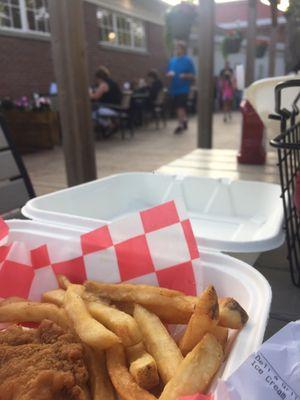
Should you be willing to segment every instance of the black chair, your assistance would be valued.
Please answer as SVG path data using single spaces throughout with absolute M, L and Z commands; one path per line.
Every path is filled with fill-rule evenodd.
M 134 135 L 133 111 L 132 108 L 132 91 L 127 91 L 123 93 L 122 100 L 120 105 L 102 103 L 98 103 L 98 108 L 102 106 L 111 110 L 115 111 L 116 115 L 110 116 L 101 116 L 100 118 L 104 120 L 111 120 L 115 121 L 120 130 L 122 139 L 123 141 L 125 138 L 126 129 L 130 131 L 131 137 Z M 105 132 L 104 135 L 105 137 Z
M 155 123 L 156 129 L 160 129 L 160 121 L 164 122 L 162 123 L 165 128 L 167 124 L 167 115 L 166 117 L 167 111 L 167 99 L 168 93 L 167 89 L 162 89 L 159 93 L 153 105 L 153 107 L 151 107 L 151 111 L 147 110 L 150 118 L 151 116 Z
M 196 113 L 197 109 L 197 90 L 195 87 L 191 87 L 191 89 L 190 89 L 187 101 L 187 108 L 189 113 L 194 114 Z
M 35 196 L 34 190 L 24 164 L 15 146 L 11 137 L 6 123 L 4 118 L 0 113 L 0 215 L 5 218 L 9 218 L 17 216 L 20 216 L 20 209 L 27 201 Z

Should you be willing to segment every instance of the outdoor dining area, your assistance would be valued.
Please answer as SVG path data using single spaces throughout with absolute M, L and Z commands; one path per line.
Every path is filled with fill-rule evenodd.
M 175 110 L 167 87 L 164 87 L 160 80 L 159 90 L 154 91 L 142 80 L 136 88 L 129 88 L 130 84 L 125 81 L 124 85 L 127 89 L 120 90 L 120 100 L 115 103 L 104 103 L 97 101 L 91 101 L 91 114 L 93 114 L 95 140 L 106 139 L 116 134 L 121 136 L 122 140 L 132 137 L 135 131 L 147 127 L 159 130 L 167 125 L 167 121 L 175 118 Z M 49 89 L 55 87 L 55 93 L 40 94 L 36 93 L 30 98 L 24 97 L 17 101 L 9 99 L 4 99 L 1 104 L 1 108 L 18 149 L 23 154 L 43 150 L 48 150 L 62 144 L 62 135 L 60 124 L 58 106 L 57 85 L 53 82 Z M 190 115 L 195 115 L 197 106 L 197 87 L 191 87 L 187 101 L 187 108 Z M 97 117 L 94 112 L 101 108 L 109 109 L 107 116 Z M 149 71 L 152 73 L 157 74 L 153 71 Z
M 217 24 L 219 1 L 168 1 L 170 8 L 162 0 L 116 0 L 106 7 L 101 1 L 57 0 L 27 2 L 0 0 L 0 39 L 11 34 L 8 24 L 15 21 L 21 11 L 20 26 L 40 28 L 40 42 L 50 44 L 54 73 L 52 81 L 45 80 L 49 89 L 32 92 L 20 98 L 6 96 L 1 99 L 0 118 L 0 400 L 253 400 L 300 399 L 300 304 L 300 65 L 278 76 L 283 51 L 277 42 L 287 21 L 294 21 L 298 1 L 236 0 L 233 7 L 248 18 L 239 31 L 227 21 L 223 6 L 222 25 Z M 152 50 L 151 28 L 158 34 L 160 23 L 158 10 L 166 11 L 164 33 L 174 52 L 156 68 L 139 69 L 139 57 L 147 58 Z M 97 19 L 101 40 L 97 45 L 104 52 L 97 62 L 96 48 L 90 53 L 93 25 L 91 16 Z M 285 52 L 298 56 L 293 49 L 295 31 L 288 35 Z M 216 68 L 215 48 L 223 50 L 222 68 Z M 111 50 L 122 61 L 116 70 L 108 55 Z M 267 59 L 268 78 L 256 79 Z M 240 52 L 244 58 L 243 65 L 233 63 Z M 129 76 L 121 73 L 135 59 Z M 268 41 L 267 52 L 261 52 L 262 40 Z M 269 37 L 263 40 L 260 29 Z

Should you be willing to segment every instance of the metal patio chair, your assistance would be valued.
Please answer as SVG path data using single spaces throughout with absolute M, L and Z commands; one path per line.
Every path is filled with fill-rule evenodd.
M 27 171 L 23 162 L 10 136 L 5 120 L 0 113 L 0 217 L 9 218 L 18 215 L 20 208 L 30 199 L 36 196 Z

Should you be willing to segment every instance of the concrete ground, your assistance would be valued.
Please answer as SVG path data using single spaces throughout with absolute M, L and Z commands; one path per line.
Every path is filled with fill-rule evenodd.
M 128 171 L 152 171 L 167 166 L 163 168 L 172 168 L 172 161 L 182 157 L 196 148 L 196 118 L 191 118 L 189 131 L 181 135 L 174 135 L 173 130 L 175 126 L 175 121 L 169 121 L 166 129 L 156 130 L 152 127 L 137 130 L 135 136 L 122 141 L 118 135 L 105 141 L 96 142 L 96 153 L 98 177 L 102 177 L 116 173 Z M 263 253 L 254 265 L 268 280 L 272 286 L 273 298 L 270 319 L 266 332 L 266 339 L 289 321 L 300 318 L 299 304 L 300 298 L 300 290 L 292 285 L 285 256 L 285 248 L 283 247 L 277 250 Z M 24 156 L 24 160 L 38 196 L 47 193 L 66 187 L 66 180 L 62 149 L 58 147 L 53 150 L 40 152 Z M 214 125 L 213 148 L 218 149 L 232 149 L 237 150 L 240 142 L 241 118 L 239 113 L 235 113 L 230 123 L 224 125 L 221 114 L 214 115 Z M 278 180 L 275 174 L 275 158 L 272 154 L 269 162 L 274 164 L 256 168 L 256 177 L 265 173 L 266 178 L 274 175 L 274 181 Z M 212 176 L 217 173 L 213 164 L 206 166 Z M 244 173 L 253 172 L 253 166 L 242 166 Z M 231 161 L 231 168 L 235 168 L 235 164 Z M 216 152 L 216 162 L 220 161 Z M 231 158 L 236 156 L 232 151 Z M 226 163 L 226 156 L 222 161 Z M 190 161 L 185 159 L 185 163 Z
M 183 156 L 196 148 L 196 119 L 195 117 L 190 120 L 189 131 L 181 135 L 174 135 L 173 131 L 176 125 L 176 121 L 169 121 L 165 129 L 156 130 L 154 126 L 149 125 L 149 127 L 137 130 L 133 138 L 129 137 L 122 141 L 118 134 L 108 140 L 96 141 L 96 154 L 98 178 L 121 172 L 130 171 L 152 171 L 157 169 L 164 165 L 169 163 L 175 159 Z M 67 186 L 65 172 L 62 149 L 61 147 L 57 147 L 53 150 L 45 151 L 29 154 L 24 156 L 24 160 L 37 194 L 40 195 L 58 190 Z M 235 113 L 231 122 L 225 125 L 220 114 L 216 114 L 214 118 L 214 147 L 221 149 L 237 149 L 239 145 L 241 120 L 239 113 Z

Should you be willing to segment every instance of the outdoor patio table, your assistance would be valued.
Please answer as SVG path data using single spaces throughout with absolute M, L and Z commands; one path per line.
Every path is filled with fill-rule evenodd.
M 237 161 L 237 150 L 211 149 L 197 149 L 165 165 L 158 169 L 158 172 L 163 173 L 196 176 L 215 178 L 224 178 L 266 182 L 271 183 L 279 183 L 279 175 L 276 164 L 277 164 L 277 155 L 275 151 L 269 151 L 267 155 L 267 161 L 265 165 L 251 165 L 239 164 Z

